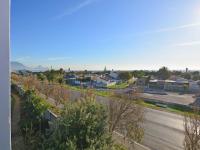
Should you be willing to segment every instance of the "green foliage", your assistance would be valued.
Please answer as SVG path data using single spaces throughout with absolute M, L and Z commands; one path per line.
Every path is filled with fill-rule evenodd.
M 127 72 L 120 72 L 119 77 L 120 79 L 125 81 L 129 80 L 132 76 L 130 72 L 126 71 Z
M 39 73 L 38 72 L 37 77 L 39 80 L 44 81 L 46 77 L 45 76 L 43 73 Z
M 169 78 L 171 74 L 171 73 L 168 69 L 167 67 L 162 67 L 162 69 L 161 67 L 157 73 L 158 77 L 161 79 L 165 80 Z
M 200 80 L 200 76 L 196 76 L 196 75 L 191 78 L 195 81 Z
M 59 70 L 59 74 L 64 74 L 64 72 L 63 68 L 60 68 Z
M 138 70 L 140 71 L 133 71 L 133 73 L 131 73 L 135 76 L 133 77 L 140 78 L 146 75 L 146 72 L 142 70 Z
M 105 109 L 102 105 L 97 103 L 93 100 L 86 98 L 86 99 L 76 102 L 70 102 L 70 103 L 66 105 L 66 107 L 61 116 L 58 120 L 54 122 L 54 126 L 53 127 L 50 131 L 45 142 L 45 149 L 49 149 L 51 150 L 55 149 L 64 150 L 68 149 L 70 150 L 74 150 L 78 149 L 83 150 L 83 149 L 90 150 L 102 149 L 103 150 L 110 149 L 112 146 L 111 136 L 108 134 L 106 126 L 107 126 L 107 114 Z
M 113 89 L 122 89 L 128 87 L 130 85 L 126 82 L 124 82 L 114 85 L 108 87 L 108 88 Z
M 196 71 L 195 70 L 192 74 L 192 79 L 196 81 L 196 80 L 200 80 L 200 72 Z
M 115 144 L 114 147 L 115 150 L 127 150 L 123 145 L 119 144 Z
M 47 71 L 46 74 L 47 79 L 49 83 L 54 81 L 56 74 L 57 73 L 53 70 L 49 70 L 51 71 Z
M 177 76 L 181 76 L 182 74 L 182 72 L 180 71 L 173 71 L 172 74 Z
M 189 73 L 185 73 L 184 76 L 184 78 L 189 80 L 190 78 L 191 80 L 191 74 Z
M 91 81 L 91 78 L 89 77 L 84 77 L 76 79 L 82 82 L 87 82 Z
M 61 77 L 59 79 L 58 77 L 58 82 L 60 85 L 64 83 L 64 79 L 65 78 Z
M 39 136 L 35 136 L 43 132 L 47 125 L 47 121 L 43 118 L 44 112 L 48 109 L 49 105 L 41 98 L 36 96 L 35 92 L 30 90 L 27 90 L 23 98 L 23 100 L 24 100 L 22 104 L 21 117 L 20 124 L 21 130 L 25 140 L 25 143 L 34 149 L 34 146 L 36 146 L 39 138 Z

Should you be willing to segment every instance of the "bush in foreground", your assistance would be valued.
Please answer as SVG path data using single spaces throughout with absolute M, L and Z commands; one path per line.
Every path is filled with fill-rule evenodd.
M 24 143 L 30 147 L 30 149 L 35 149 L 36 144 L 37 145 L 39 138 L 38 138 L 41 133 L 42 135 L 45 131 L 45 129 L 48 125 L 47 119 L 46 121 L 43 117 L 43 116 L 46 110 L 48 109 L 49 105 L 41 98 L 37 96 L 36 95 L 34 91 L 30 90 L 27 90 L 23 98 L 21 113 L 21 118 L 20 123 L 21 131 L 24 137 Z
M 67 149 L 72 150 L 81 150 L 85 149 L 92 150 L 100 149 L 104 150 L 108 149 L 112 149 L 113 145 L 110 134 L 109 133 L 107 129 L 107 114 L 105 109 L 102 105 L 95 102 L 95 100 L 88 98 L 76 102 L 72 102 L 67 104 L 66 107 L 61 116 L 58 120 L 54 122 L 53 127 L 50 131 L 48 135 L 46 136 L 45 143 L 43 149 L 56 149 L 63 150 Z

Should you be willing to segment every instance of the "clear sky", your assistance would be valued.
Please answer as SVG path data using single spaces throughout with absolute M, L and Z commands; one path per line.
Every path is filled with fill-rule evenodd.
M 162 66 L 166 66 L 170 69 L 183 69 L 187 67 L 190 69 L 200 69 L 200 0 L 12 0 L 11 7 L 11 47 L 12 51 L 11 55 L 11 59 L 22 63 L 28 66 L 33 66 L 42 65 L 47 67 L 60 68 L 82 69 L 103 70 L 106 65 L 108 69 L 117 69 L 122 70 L 133 69 L 157 69 Z

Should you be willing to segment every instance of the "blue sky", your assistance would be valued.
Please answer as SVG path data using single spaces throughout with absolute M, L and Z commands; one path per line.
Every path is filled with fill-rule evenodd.
M 187 67 L 190 69 L 200 69 L 200 0 L 58 0 L 13 0 L 11 6 L 11 59 L 22 63 L 28 66 L 33 66 L 42 65 L 48 67 L 58 68 L 62 67 L 66 69 L 69 68 L 76 70 L 83 69 L 96 70 L 103 69 L 105 65 L 109 69 L 125 70 L 130 69 L 157 69 L 162 66 L 166 66 L 172 69 L 183 69 Z

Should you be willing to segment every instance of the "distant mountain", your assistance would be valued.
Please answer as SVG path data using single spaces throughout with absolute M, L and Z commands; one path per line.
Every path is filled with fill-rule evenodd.
M 11 70 L 14 71 L 24 70 L 28 70 L 30 69 L 21 63 L 14 61 L 12 62 L 11 63 Z
M 38 66 L 34 68 L 33 67 L 31 71 L 36 72 L 43 71 L 41 72 L 46 71 L 49 69 L 49 68 L 41 66 L 41 65 Z
M 36 67 L 33 68 L 29 67 L 26 66 L 21 63 L 14 61 L 12 61 L 11 64 L 11 69 L 13 72 L 16 71 L 23 70 L 27 70 L 35 72 L 43 71 L 41 72 L 48 70 L 48 68 L 46 67 L 44 67 L 40 65 Z

